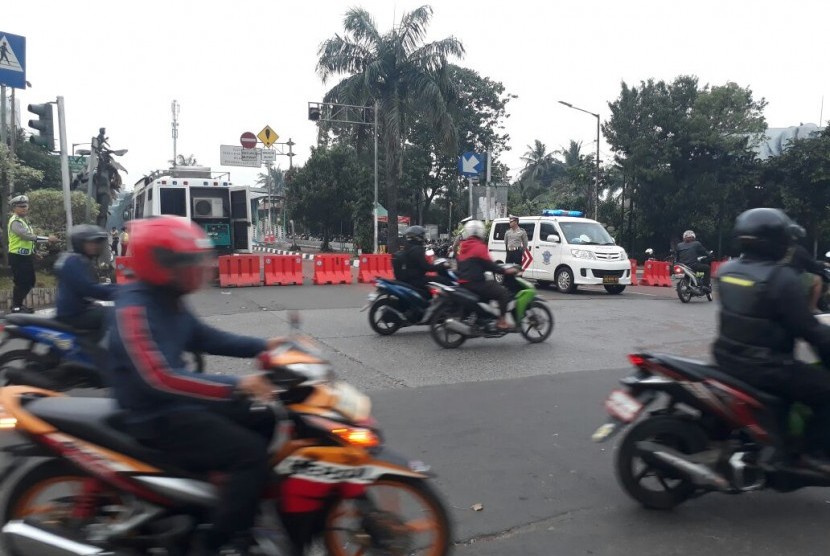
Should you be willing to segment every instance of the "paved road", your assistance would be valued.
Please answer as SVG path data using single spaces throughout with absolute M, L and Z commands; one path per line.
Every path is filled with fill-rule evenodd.
M 830 493 L 815 488 L 786 495 L 765 493 L 733 497 L 711 494 L 669 513 L 647 512 L 632 502 L 617 488 L 612 471 L 613 446 L 590 443 L 590 434 L 605 418 L 600 404 L 617 379 L 627 374 L 625 354 L 635 350 L 658 350 L 705 358 L 716 327 L 716 304 L 698 300 L 682 306 L 670 288 L 632 288 L 620 296 L 609 296 L 599 289 L 585 288 L 573 296 L 545 290 L 555 313 L 556 328 L 549 342 L 529 346 L 517 334 L 498 340 L 471 340 L 456 351 L 437 348 L 424 328 L 410 328 L 386 339 L 373 334 L 360 310 L 370 285 L 299 287 L 212 289 L 191 299 L 196 309 L 211 323 L 230 330 L 260 335 L 287 333 L 288 309 L 300 309 L 303 329 L 318 339 L 345 379 L 372 394 L 376 412 L 391 446 L 407 455 L 430 463 L 438 474 L 437 483 L 455 515 L 457 554 L 608 555 L 734 554 L 738 555 L 825 554 L 826 520 L 830 518 Z M 248 361 L 209 358 L 209 369 L 236 374 L 251 369 Z M 483 504 L 483 512 L 472 511 L 473 504 Z

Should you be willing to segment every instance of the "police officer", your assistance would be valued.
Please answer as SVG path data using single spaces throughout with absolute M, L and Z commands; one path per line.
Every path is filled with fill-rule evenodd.
M 24 300 L 34 286 L 36 278 L 34 266 L 32 258 L 35 253 L 37 243 L 55 243 L 57 239 L 53 234 L 47 237 L 36 235 L 26 218 L 28 214 L 29 200 L 26 195 L 19 195 L 10 200 L 12 214 L 9 219 L 7 232 L 8 238 L 9 263 L 12 271 L 14 286 L 11 312 L 17 313 L 21 312 L 32 313 L 34 309 L 24 306 Z
M 505 262 L 515 264 L 522 265 L 522 261 L 523 255 L 528 247 L 528 238 L 527 233 L 523 228 L 519 227 L 519 216 L 510 216 L 509 221 L 509 228 L 505 233 L 504 237 L 506 252 Z
M 830 371 L 830 328 L 819 323 L 808 307 L 808 297 L 798 271 L 781 260 L 803 230 L 778 209 L 756 208 L 744 212 L 736 219 L 733 232 L 742 252 L 741 257 L 723 264 L 718 270 L 718 282 L 720 295 L 719 334 L 713 349 L 715 359 L 722 370 L 755 387 L 791 402 L 801 402 L 811 407 L 813 414 L 806 431 L 807 454 L 803 456 L 803 464 L 830 474 Z M 794 359 L 794 341 L 800 337 L 812 345 L 825 367 L 804 364 Z

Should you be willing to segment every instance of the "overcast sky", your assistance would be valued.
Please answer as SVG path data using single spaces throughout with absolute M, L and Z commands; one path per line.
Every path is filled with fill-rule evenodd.
M 219 144 L 239 145 L 239 134 L 269 125 L 285 140 L 295 141 L 295 164 L 304 162 L 315 139 L 315 126 L 307 120 L 307 102 L 321 100 L 326 89 L 315 71 L 319 43 L 341 31 L 343 15 L 351 5 L 370 10 L 382 32 L 388 30 L 401 14 L 426 2 L 381 0 L 342 2 L 333 0 L 217 2 L 169 0 L 117 1 L 5 0 L 0 21 L 0 31 L 27 37 L 27 78 L 33 87 L 17 93 L 23 107 L 22 122 L 29 119 L 24 105 L 66 97 L 68 142 L 87 142 L 100 126 L 106 127 L 112 147 L 130 149 L 123 161 L 130 184 L 154 169 L 167 168 L 172 152 L 170 103 L 175 99 L 181 104 L 178 151 L 218 171 L 230 171 L 234 184 L 253 183 L 257 170 L 219 166 Z M 526 0 L 464 2 L 459 0 L 432 0 L 434 15 L 428 40 L 454 35 L 462 41 L 468 54 L 459 63 L 505 84 L 519 98 L 511 102 L 507 124 L 512 150 L 503 157 L 515 178 L 527 145 L 540 138 L 553 151 L 572 139 L 582 141 L 586 152 L 595 150 L 595 119 L 556 103 L 561 99 L 608 118 L 608 103 L 618 97 L 622 80 L 632 85 L 649 78 L 670 80 L 681 74 L 696 74 L 704 85 L 734 81 L 770 102 L 765 113 L 770 128 L 819 122 L 823 95 L 825 99 L 824 121 L 830 118 L 830 73 L 828 67 L 830 4 L 825 1 L 699 0 L 692 2 L 595 0 L 538 2 Z M 277 162 L 287 169 L 288 157 L 278 157 Z M 607 146 L 602 144 L 602 158 L 608 158 Z

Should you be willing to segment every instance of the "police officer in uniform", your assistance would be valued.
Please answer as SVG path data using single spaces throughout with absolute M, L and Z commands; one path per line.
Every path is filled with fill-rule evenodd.
M 20 312 L 33 313 L 32 309 L 24 305 L 25 299 L 35 284 L 36 277 L 32 258 L 35 253 L 36 243 L 54 243 L 58 239 L 54 236 L 37 236 L 26 219 L 28 213 L 29 201 L 27 195 L 20 195 L 11 199 L 12 214 L 9 219 L 7 232 L 8 240 L 9 263 L 12 271 L 14 285 L 13 294 L 12 312 Z
M 719 334 L 713 348 L 715 360 L 723 371 L 753 386 L 790 402 L 801 402 L 811 407 L 813 414 L 806 432 L 807 449 L 801 463 L 811 468 L 830 474 L 830 370 L 830 327 L 821 324 L 810 311 L 807 292 L 798 271 L 782 259 L 803 230 L 780 210 L 771 208 L 756 208 L 744 212 L 736 219 L 733 233 L 742 250 L 742 256 L 722 265 L 718 272 L 720 310 L 719 319 Z M 794 341 L 800 337 L 812 345 L 824 366 L 808 365 L 794 359 Z

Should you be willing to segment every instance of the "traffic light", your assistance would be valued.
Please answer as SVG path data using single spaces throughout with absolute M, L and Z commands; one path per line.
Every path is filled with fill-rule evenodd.
M 321 117 L 321 110 L 319 104 L 314 104 L 313 106 L 310 102 L 308 109 L 308 119 L 311 121 L 319 121 Z
M 39 134 L 33 134 L 30 138 L 31 142 L 41 146 L 45 147 L 51 152 L 54 148 L 54 127 L 52 106 L 50 102 L 43 104 L 29 104 L 27 109 L 39 117 L 37 120 L 29 120 L 27 125 L 31 128 L 39 132 Z

